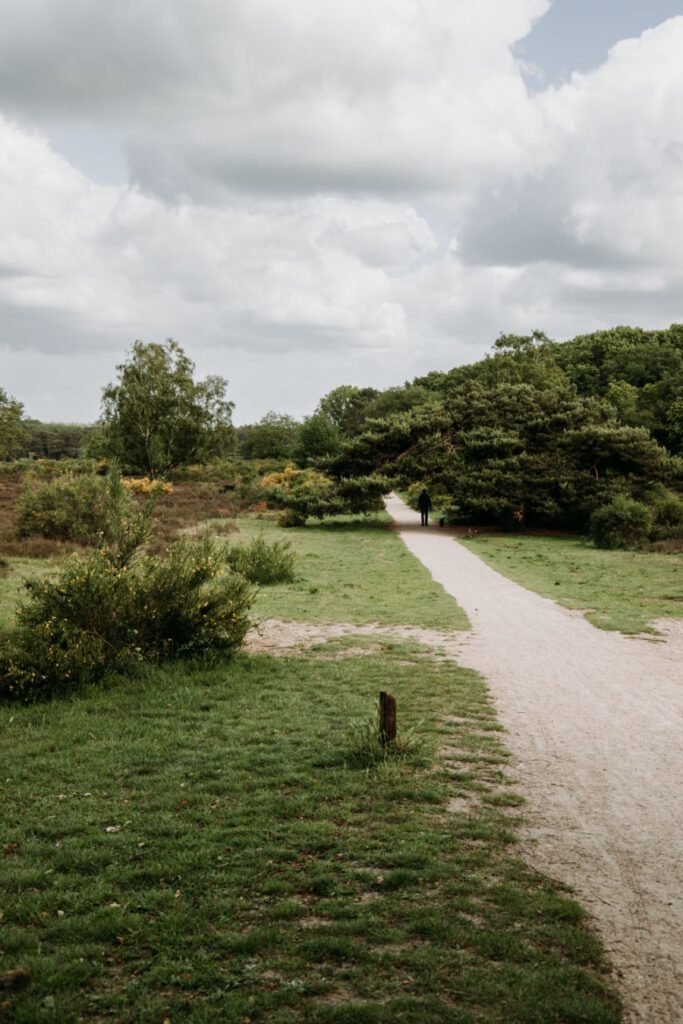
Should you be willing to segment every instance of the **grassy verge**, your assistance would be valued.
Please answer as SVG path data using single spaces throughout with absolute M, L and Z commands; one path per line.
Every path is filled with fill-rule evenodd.
M 683 618 L 683 555 L 595 549 L 582 539 L 550 537 L 475 537 L 465 543 L 494 568 L 515 581 L 570 608 L 584 610 L 589 621 L 601 628 L 621 631 L 628 634 L 653 631 L 652 620 L 667 617 Z
M 514 845 L 516 795 L 501 772 L 506 758 L 483 684 L 476 675 L 425 656 L 418 648 L 388 644 L 378 653 L 347 658 L 338 641 L 300 659 L 245 658 L 215 669 L 168 670 L 49 705 L 0 709 L 3 751 L 2 954 L 2 1011 L 16 1024 L 115 1022 L 135 1024 L 242 1022 L 350 1024 L 585 1021 L 606 1024 L 620 1020 L 615 998 L 604 987 L 600 952 L 574 901 L 516 860 Z M 372 770 L 348 767 L 356 740 L 387 680 L 398 700 L 400 726 L 418 731 L 425 741 L 417 764 L 390 762 Z M 433 759 L 438 746 L 446 747 L 447 760 Z
M 422 565 L 411 556 L 397 535 L 386 528 L 389 518 L 383 515 L 376 518 L 360 519 L 340 518 L 309 524 L 305 528 L 283 530 L 270 520 L 247 518 L 238 520 L 241 536 L 248 540 L 262 532 L 267 540 L 288 540 L 297 554 L 300 579 L 294 584 L 262 590 L 255 607 L 256 615 L 296 621 L 323 622 L 378 623 L 388 625 L 413 625 L 438 628 L 463 629 L 469 627 L 464 613 Z

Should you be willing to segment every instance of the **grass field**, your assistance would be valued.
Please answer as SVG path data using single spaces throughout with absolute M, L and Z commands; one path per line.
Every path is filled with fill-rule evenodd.
M 566 607 L 585 611 L 587 619 L 600 628 L 621 631 L 628 634 L 653 631 L 652 621 L 664 617 L 683 618 L 683 555 L 648 552 L 600 550 L 579 538 L 524 536 L 479 536 L 465 542 L 470 549 L 503 574 L 526 587 L 554 600 Z
M 482 683 L 475 675 L 435 660 L 413 647 L 388 644 L 380 654 L 342 658 L 338 643 L 298 659 L 246 658 L 208 670 L 167 670 L 45 706 L 0 709 L 4 751 L 2 971 L 19 971 L 3 1009 L 18 1024 L 88 1021 L 154 1022 L 295 1021 L 335 1022 L 618 1021 L 618 1009 L 603 984 L 600 952 L 575 903 L 515 859 L 513 813 L 519 800 L 502 771 L 506 758 Z M 372 770 L 347 766 L 359 735 L 387 681 L 399 702 L 401 725 L 423 737 L 422 764 L 391 763 Z M 434 760 L 437 746 L 447 747 L 449 762 Z
M 305 528 L 282 530 L 271 520 L 252 517 L 238 520 L 240 534 L 226 538 L 230 543 L 262 534 L 268 540 L 287 540 L 297 555 L 297 570 L 301 578 L 294 584 L 261 590 L 256 605 L 256 615 L 297 621 L 324 622 L 377 623 L 388 625 L 414 625 L 437 628 L 464 629 L 468 627 L 467 617 L 457 605 L 431 577 L 428 571 L 410 555 L 396 533 L 387 529 L 388 515 L 356 519 L 342 518 L 310 523 Z
M 482 680 L 422 647 L 376 637 L 337 639 L 295 659 L 242 655 L 231 663 L 154 670 L 49 704 L 0 707 L 3 795 L 0 817 L 0 1018 L 20 1023 L 222 1024 L 229 1022 L 352 1024 L 584 1021 L 605 1024 L 620 1021 L 618 1002 L 608 987 L 600 950 L 578 907 L 559 887 L 525 867 L 515 854 L 520 800 L 505 771 L 507 756 Z M 402 547 L 396 535 L 371 523 L 327 525 L 286 532 L 253 518 L 240 523 L 239 540 L 260 531 L 290 541 L 300 556 L 300 582 L 261 593 L 256 615 L 327 621 L 464 626 L 464 616 Z M 380 688 L 390 688 L 398 700 L 400 739 L 412 739 L 412 757 L 377 762 L 367 740 Z

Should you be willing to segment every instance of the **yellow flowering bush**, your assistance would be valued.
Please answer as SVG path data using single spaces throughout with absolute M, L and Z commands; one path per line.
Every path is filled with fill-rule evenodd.
M 57 578 L 28 581 L 26 602 L 18 610 L 16 630 L 5 641 L 0 653 L 0 696 L 29 700 L 67 690 L 78 684 L 99 681 L 109 670 L 127 670 L 139 663 L 155 663 L 207 653 L 231 654 L 240 647 L 249 626 L 248 611 L 254 596 L 249 581 L 226 566 L 223 549 L 209 539 L 198 541 L 182 540 L 173 545 L 166 557 L 142 556 L 126 560 L 106 550 L 71 558 Z
M 169 494 L 173 492 L 173 484 L 157 479 L 151 479 L 147 476 L 140 478 L 126 478 L 122 479 L 123 487 L 128 491 L 134 494 L 155 495 Z
M 42 536 L 50 539 L 75 541 L 84 545 L 97 546 L 113 543 L 129 522 L 142 517 L 152 519 L 154 500 L 144 512 L 132 497 L 132 490 L 113 468 L 107 475 L 66 473 L 53 479 L 41 480 L 31 474 L 26 478 L 18 501 L 17 530 L 19 537 Z M 150 487 L 147 492 L 153 500 L 161 493 L 160 488 L 171 487 L 160 482 L 160 487 Z

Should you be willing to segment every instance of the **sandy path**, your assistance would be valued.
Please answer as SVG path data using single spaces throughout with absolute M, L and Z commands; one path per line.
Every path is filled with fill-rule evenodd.
M 418 516 L 393 496 L 387 509 L 401 527 L 401 538 L 466 612 L 473 627 L 460 649 L 459 662 L 482 673 L 488 682 L 515 759 L 515 773 L 529 802 L 529 860 L 541 871 L 575 887 L 578 896 L 597 921 L 626 1004 L 626 1021 L 660 1024 L 683 1021 L 683 729 L 683 637 L 679 631 L 658 643 L 598 630 L 577 614 L 510 582 L 438 528 L 421 529 Z

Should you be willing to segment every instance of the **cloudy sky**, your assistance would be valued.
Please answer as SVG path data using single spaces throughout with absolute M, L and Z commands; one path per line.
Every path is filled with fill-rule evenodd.
M 228 377 L 237 422 L 251 422 L 270 409 L 307 415 L 322 394 L 341 383 L 384 387 L 481 357 L 500 333 L 544 330 L 557 340 L 621 322 L 656 328 L 683 318 L 683 0 L 247 0 L 0 0 L 0 385 L 40 419 L 91 421 L 98 415 L 100 392 L 134 340 L 178 339 L 203 373 Z

